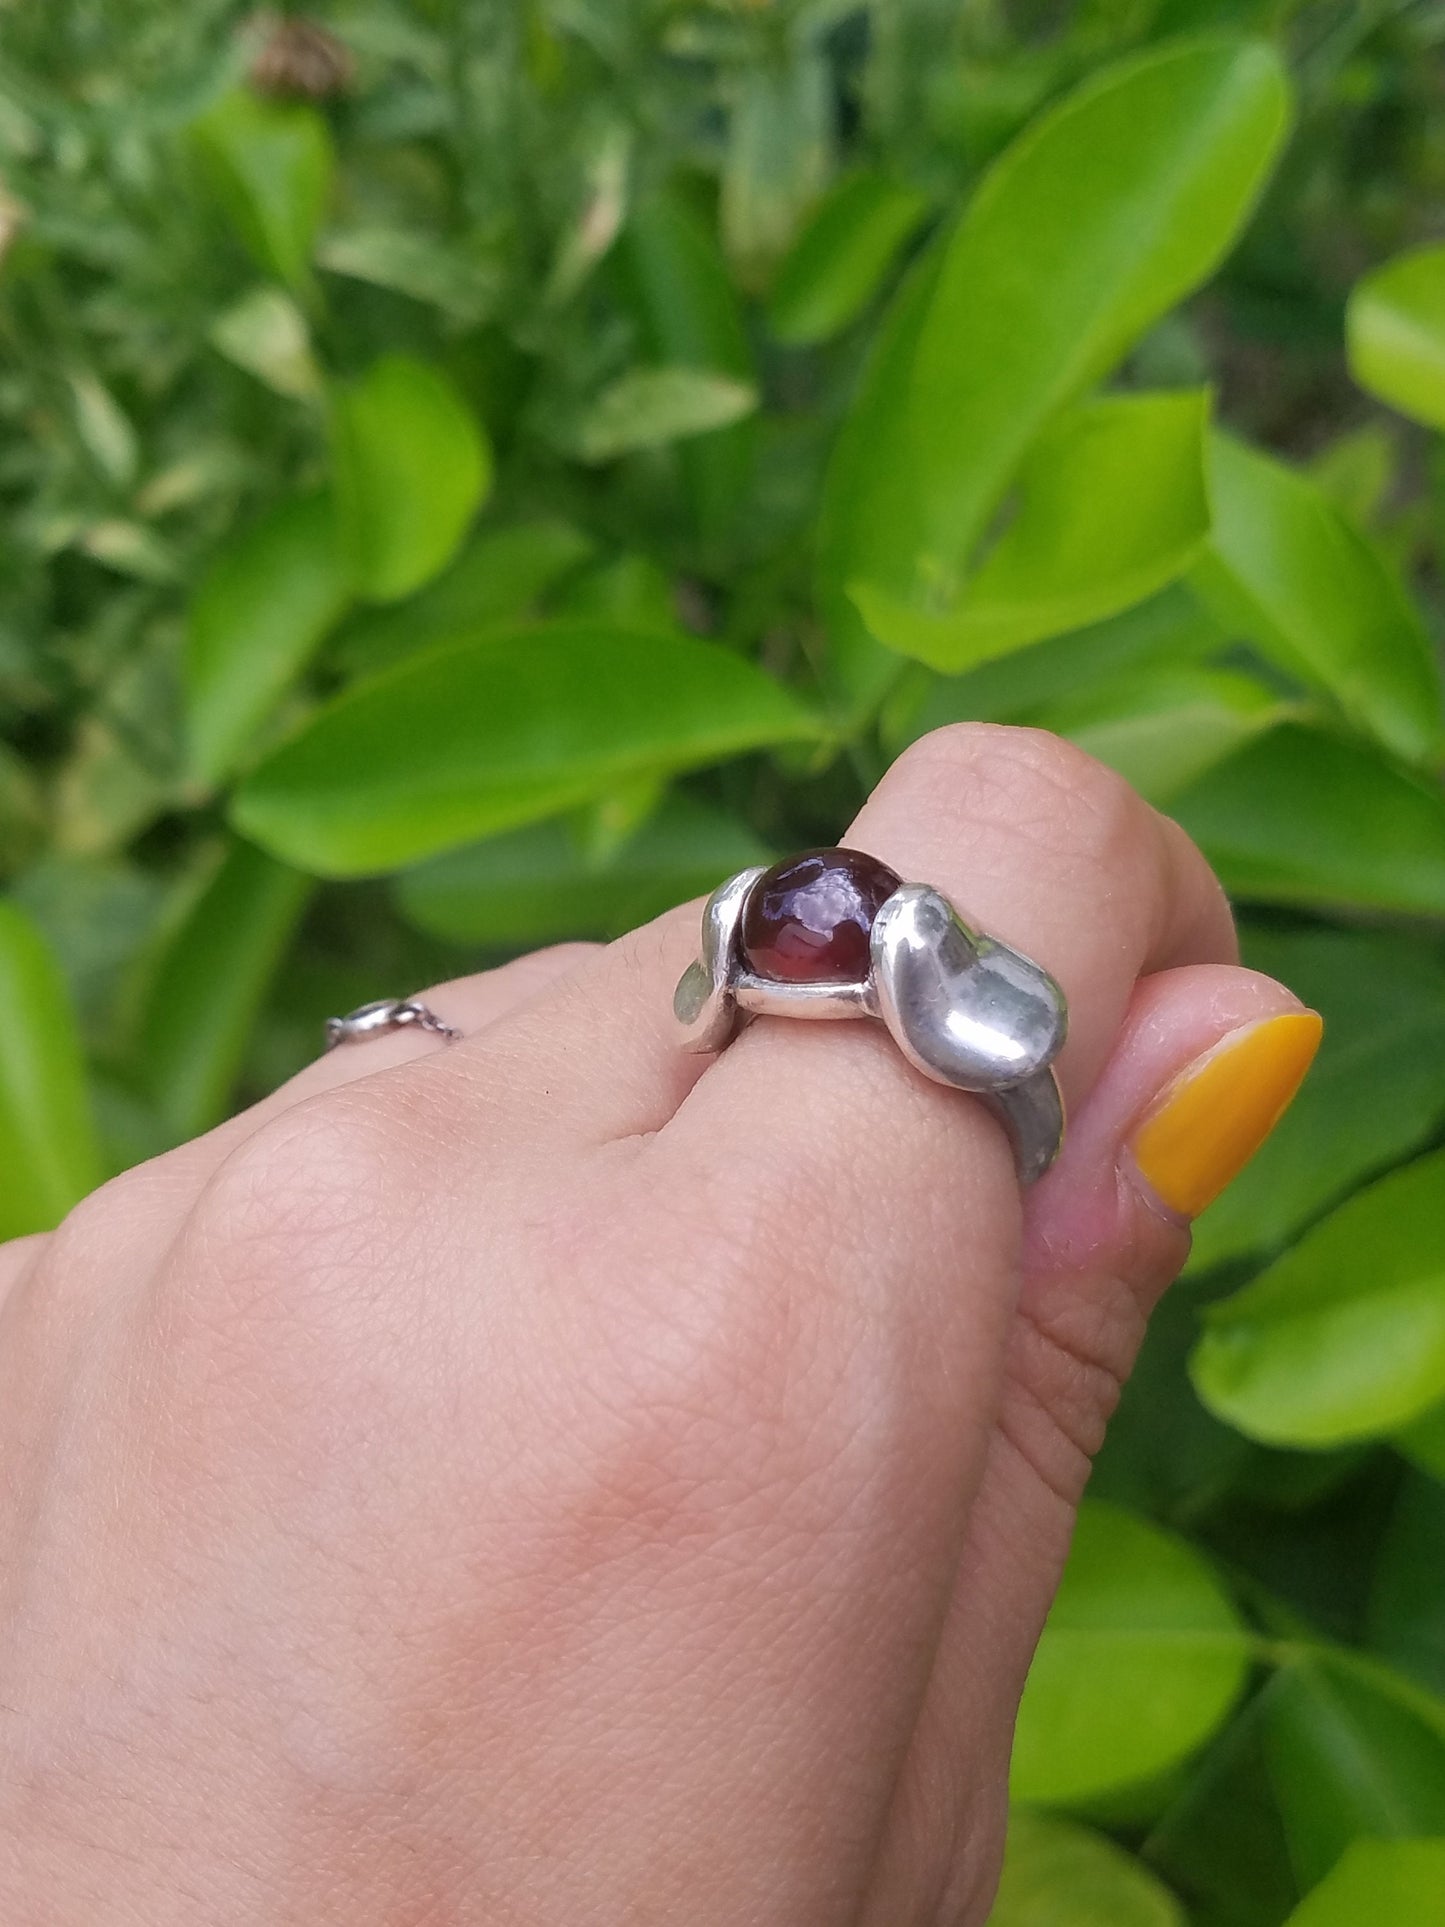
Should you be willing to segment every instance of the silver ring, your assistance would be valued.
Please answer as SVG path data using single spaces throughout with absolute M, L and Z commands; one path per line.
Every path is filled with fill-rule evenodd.
M 442 1036 L 448 1042 L 460 1041 L 462 1033 L 441 1019 L 418 999 L 382 999 L 364 1005 L 342 1016 L 327 1019 L 325 1025 L 325 1048 L 329 1050 L 343 1044 L 357 1042 L 398 1029 L 414 1027 Z
M 1056 1159 L 1065 1133 L 1062 1095 L 1051 1065 L 1066 1039 L 1068 1006 L 1061 987 L 1042 967 L 1019 951 L 968 926 L 944 895 L 926 884 L 907 882 L 864 853 L 837 849 L 804 852 L 766 870 L 760 865 L 737 873 L 712 893 L 703 912 L 701 954 L 679 980 L 673 1004 L 688 1051 L 717 1052 L 756 1014 L 818 1019 L 870 1018 L 883 1022 L 906 1059 L 926 1077 L 979 1097 L 1009 1132 L 1021 1183 L 1033 1183 Z

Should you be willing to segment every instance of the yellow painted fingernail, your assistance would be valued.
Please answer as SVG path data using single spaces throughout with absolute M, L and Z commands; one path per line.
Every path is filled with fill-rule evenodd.
M 1324 1024 L 1316 1012 L 1302 1011 L 1268 1019 L 1231 1034 L 1178 1075 L 1161 1095 L 1136 1131 L 1131 1148 L 1140 1172 L 1161 1202 L 1184 1217 L 1194 1218 L 1228 1185 L 1266 1140 L 1295 1095 L 1318 1049 Z

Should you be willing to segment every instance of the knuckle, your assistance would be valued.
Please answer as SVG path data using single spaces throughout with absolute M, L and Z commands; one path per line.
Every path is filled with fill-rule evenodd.
M 923 803 L 954 813 L 963 800 L 971 819 L 1053 849 L 1066 848 L 1070 861 L 1115 862 L 1139 841 L 1149 812 L 1124 778 L 1066 739 L 1041 729 L 978 723 L 945 726 L 912 744 L 894 767 L 901 779 L 920 788 Z
M 228 1155 L 209 1180 L 197 1206 L 197 1215 L 230 1246 L 243 1246 L 257 1240 L 317 1243 L 372 1215 L 392 1187 L 393 1148 L 371 1103 L 352 1101 L 352 1087 L 308 1099 L 262 1126 Z
M 114 1261 L 119 1241 L 175 1210 L 184 1176 L 171 1157 L 160 1157 L 131 1168 L 105 1181 L 74 1205 L 47 1239 L 44 1255 L 47 1268 L 59 1276 L 84 1276 L 97 1262 L 110 1266 Z
M 434 1335 L 428 1294 L 409 1290 L 419 1219 L 433 1204 L 422 1187 L 434 1182 L 395 1131 L 393 1117 L 363 1086 L 354 1086 L 304 1101 L 256 1130 L 214 1171 L 187 1219 L 162 1276 L 157 1303 L 166 1328 L 168 1356 L 219 1428 L 233 1422 L 243 1436 L 253 1429 L 250 1413 L 265 1408 L 274 1449 L 316 1467 L 330 1460 L 340 1438 L 369 1438 L 379 1401 L 399 1398 L 416 1378 L 418 1357 Z

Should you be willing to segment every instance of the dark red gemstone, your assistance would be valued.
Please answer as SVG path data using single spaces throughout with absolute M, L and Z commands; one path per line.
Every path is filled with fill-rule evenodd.
M 841 847 L 807 851 L 776 864 L 759 878 L 749 893 L 740 928 L 743 959 L 755 975 L 772 981 L 793 982 L 827 981 L 856 982 L 866 977 L 870 967 L 869 935 L 877 912 L 900 883 L 900 877 L 874 857 Z

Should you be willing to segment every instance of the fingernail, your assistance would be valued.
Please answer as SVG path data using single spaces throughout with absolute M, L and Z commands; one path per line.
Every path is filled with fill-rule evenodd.
M 1175 1077 L 1146 1114 L 1130 1142 L 1134 1161 L 1151 1190 L 1171 1210 L 1192 1220 L 1232 1181 L 1269 1136 L 1296 1093 L 1316 1053 L 1323 1030 L 1322 1019 L 1312 1011 L 1296 1011 L 1259 1022 L 1231 1034 Z

